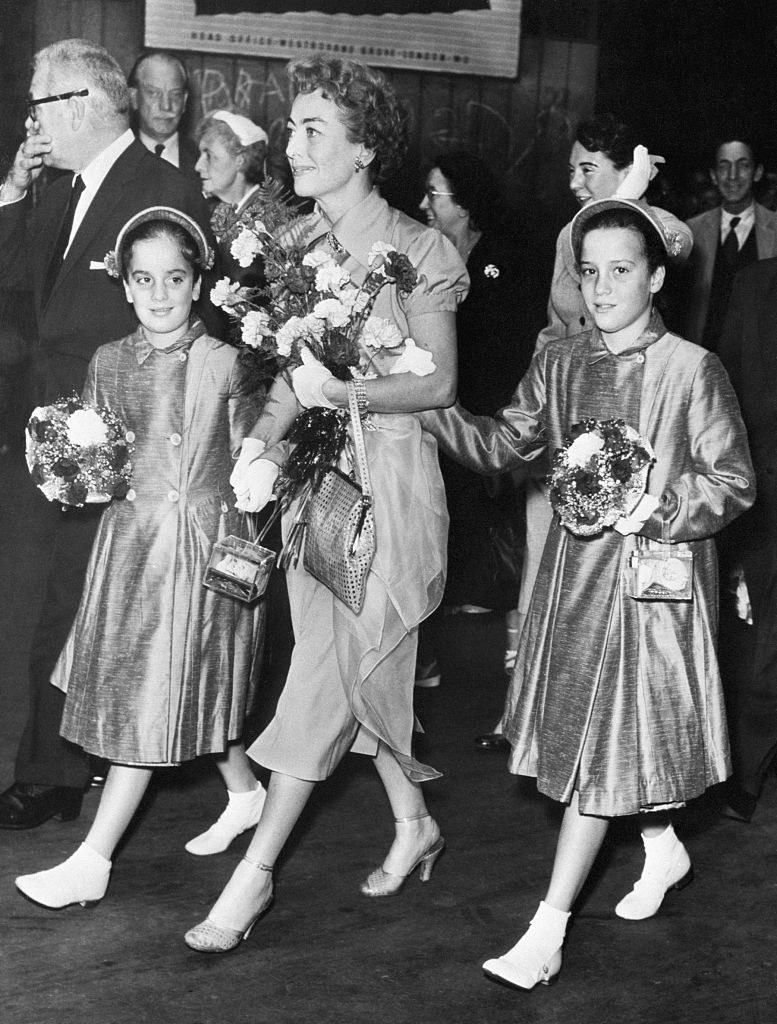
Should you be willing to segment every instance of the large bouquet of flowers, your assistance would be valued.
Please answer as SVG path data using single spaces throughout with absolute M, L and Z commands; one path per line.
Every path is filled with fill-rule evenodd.
M 261 256 L 267 285 L 263 288 L 247 288 L 225 278 L 216 283 L 211 293 L 212 304 L 222 307 L 239 325 L 242 361 L 252 364 L 254 381 L 259 376 L 266 380 L 302 364 L 302 349 L 308 349 L 333 375 L 342 380 L 375 376 L 372 364 L 376 353 L 381 349 L 394 359 L 390 372 L 430 373 L 435 369 L 431 354 L 415 346 L 411 338 L 404 339 L 393 322 L 370 315 L 378 294 L 386 285 L 395 284 L 401 294 L 410 294 L 419 280 L 409 258 L 384 242 L 375 243 L 369 254 L 370 273 L 358 288 L 333 255 L 325 251 L 280 243 L 259 220 L 242 228 L 231 247 L 232 256 L 245 268 Z M 318 469 L 336 461 L 345 444 L 348 411 L 312 408 L 300 414 L 288 437 L 296 444 L 279 485 L 281 493 L 291 495 L 313 479 Z M 333 236 L 330 243 L 334 253 L 343 253 Z
M 645 492 L 648 472 L 654 458 L 651 445 L 621 419 L 598 420 L 586 419 L 572 426 L 570 433 L 554 456 L 550 478 L 550 501 L 562 524 L 578 536 L 593 536 L 612 526 L 622 517 L 631 513 Z
M 110 501 L 114 497 L 124 497 L 128 492 L 131 473 L 134 435 L 128 431 L 117 415 L 108 409 L 84 403 L 76 394 L 58 400 L 51 405 L 36 408 L 29 419 L 26 430 L 26 458 L 32 480 L 49 500 L 77 506 Z

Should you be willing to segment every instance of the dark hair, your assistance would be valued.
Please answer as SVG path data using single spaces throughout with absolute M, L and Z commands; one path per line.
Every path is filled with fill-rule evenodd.
M 602 114 L 581 123 L 577 128 L 576 139 L 588 152 L 601 152 L 610 159 L 617 170 L 621 170 L 632 164 L 634 147 L 641 142 L 631 127 L 619 121 L 611 114 Z
M 754 139 L 747 133 L 732 130 L 731 132 L 718 135 L 714 143 L 714 147 L 711 151 L 711 167 L 713 170 L 717 162 L 718 153 L 721 147 L 729 143 L 738 142 L 748 148 L 755 168 L 757 168 L 761 163 L 759 148 L 755 143 Z
M 383 74 L 354 60 L 320 55 L 292 61 L 287 65 L 287 72 L 295 93 L 309 93 L 318 89 L 341 110 L 349 142 L 363 144 L 376 155 L 367 169 L 373 180 L 382 181 L 391 175 L 403 162 L 408 146 L 408 114 L 391 85 Z
M 135 243 L 156 238 L 168 238 L 178 246 L 184 259 L 193 270 L 195 281 L 200 277 L 203 267 L 196 242 L 190 233 L 180 225 L 162 218 L 142 222 L 128 231 L 121 241 L 121 245 L 117 257 L 124 281 L 128 281 L 132 251 Z
M 129 87 L 137 88 L 138 84 L 138 74 L 143 64 L 149 59 L 153 57 L 160 57 L 169 64 L 177 66 L 180 72 L 182 79 L 184 92 L 189 90 L 189 80 L 188 71 L 183 61 L 176 56 L 166 51 L 160 50 L 149 50 L 141 53 L 135 61 L 127 77 L 127 83 Z
M 485 161 L 478 156 L 466 150 L 456 150 L 436 155 L 434 164 L 449 183 L 456 203 L 469 213 L 469 226 L 474 230 L 497 227 L 501 222 L 501 213 L 502 207 L 500 190 L 495 176 Z
M 598 229 L 623 228 L 634 231 L 642 238 L 644 255 L 651 275 L 659 266 L 666 266 L 667 254 L 662 238 L 647 218 L 637 211 L 622 206 L 622 208 L 606 209 L 593 214 L 581 226 L 579 238 L 575 253 L 576 263 L 580 264 L 583 240 L 589 232 Z

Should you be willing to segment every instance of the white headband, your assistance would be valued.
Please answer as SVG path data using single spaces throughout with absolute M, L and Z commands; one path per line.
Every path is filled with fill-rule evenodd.
M 266 132 L 247 117 L 224 110 L 211 111 L 210 116 L 227 124 L 239 141 L 243 148 L 259 142 L 268 143 L 268 136 Z

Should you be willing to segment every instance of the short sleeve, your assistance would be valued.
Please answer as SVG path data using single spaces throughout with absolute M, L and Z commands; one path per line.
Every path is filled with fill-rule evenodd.
M 469 292 L 469 277 L 464 263 L 455 247 L 446 237 L 436 230 L 424 229 L 404 249 L 419 276 L 418 284 L 411 294 L 402 300 L 402 305 L 407 318 L 435 312 L 454 312 Z

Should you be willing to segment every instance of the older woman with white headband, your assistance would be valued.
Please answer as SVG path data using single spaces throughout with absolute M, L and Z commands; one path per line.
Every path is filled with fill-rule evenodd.
M 233 279 L 245 284 L 260 283 L 254 280 L 245 280 L 246 272 L 237 265 L 230 253 L 231 243 L 240 231 L 244 218 L 261 219 L 271 231 L 289 218 L 289 212 L 278 199 L 282 189 L 267 176 L 265 167 L 268 144 L 267 133 L 247 117 L 225 110 L 215 110 L 206 115 L 197 127 L 196 138 L 200 153 L 195 169 L 201 178 L 203 193 L 220 199 L 211 216 L 211 225 L 218 242 L 221 268 Z M 256 268 L 252 268 L 252 275 L 256 276 Z

